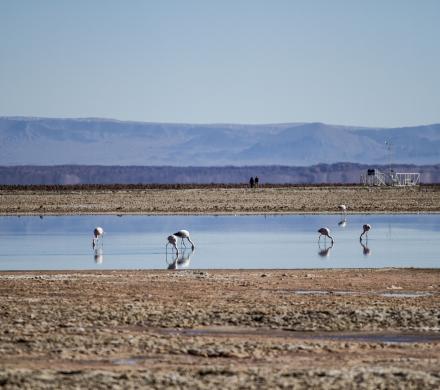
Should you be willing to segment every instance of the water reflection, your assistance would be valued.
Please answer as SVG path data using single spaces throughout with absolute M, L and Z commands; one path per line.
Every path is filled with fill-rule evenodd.
M 180 255 L 178 252 L 174 255 L 172 252 L 172 261 L 170 264 L 168 257 L 168 253 L 166 253 L 166 262 L 168 266 L 167 268 L 170 269 L 177 269 L 188 268 L 190 264 L 191 256 L 195 253 L 195 249 L 185 249 L 180 251 Z
M 104 258 L 103 254 L 103 250 L 101 246 L 100 248 L 95 248 L 94 251 L 94 260 L 96 264 L 100 264 L 103 263 Z
M 325 241 L 322 247 L 320 243 L 318 243 L 319 252 L 318 250 L 318 255 L 322 257 L 328 257 L 330 254 L 330 252 L 333 247 L 333 242 L 331 242 L 331 244 L 327 246 L 327 244 Z
M 338 222 L 338 225 L 343 228 L 345 228 L 347 224 L 347 220 L 345 218 L 343 219 L 342 220 Z
M 169 266 L 166 268 L 171 269 L 177 269 L 178 252 L 174 254 L 175 253 L 171 253 L 170 257 L 173 258 L 171 262 L 169 262 L 168 257 L 168 252 L 166 252 L 166 260 L 165 258 L 166 264 Z
M 371 253 L 371 251 L 369 247 L 368 246 L 368 240 L 365 241 L 365 245 L 360 239 L 360 245 L 362 246 L 363 250 L 363 255 L 365 256 L 369 256 Z

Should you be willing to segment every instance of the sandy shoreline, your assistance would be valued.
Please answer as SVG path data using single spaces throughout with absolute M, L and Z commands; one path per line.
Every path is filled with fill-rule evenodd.
M 208 186 L 204 188 L 184 188 L 180 189 L 158 188 L 132 189 L 123 187 L 116 189 L 91 189 L 71 190 L 67 187 L 50 190 L 29 188 L 24 190 L 19 188 L 0 189 L 0 215 L 67 215 L 96 214 L 147 214 L 151 215 L 182 214 L 251 214 L 338 213 L 338 204 L 347 204 L 349 213 L 440 213 L 440 186 L 422 186 L 411 188 L 384 188 L 357 186 L 313 186 L 291 187 L 267 187 L 255 189 Z
M 220 388 L 281 388 L 290 386 L 324 388 L 372 387 L 439 388 L 440 381 L 440 270 L 398 269 L 355 269 L 351 270 L 284 270 L 140 271 L 0 272 L 0 306 L 3 314 L 0 323 L 0 384 L 6 388 L 79 387 Z

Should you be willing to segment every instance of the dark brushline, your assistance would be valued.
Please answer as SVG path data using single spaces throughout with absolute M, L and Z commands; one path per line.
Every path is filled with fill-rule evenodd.
M 250 188 L 247 184 L 214 183 L 206 184 L 199 184 L 196 183 L 192 184 L 72 184 L 62 185 L 58 184 L 54 185 L 31 184 L 25 185 L 0 185 L 0 191 L 12 191 L 16 190 L 31 191 L 67 192 L 74 191 L 85 191 L 106 190 L 110 191 L 127 190 L 147 190 L 151 189 L 168 190 L 197 189 L 214 189 L 218 188 L 235 189 Z M 259 186 L 259 188 L 322 188 L 365 187 L 359 184 L 355 184 L 331 183 L 327 184 L 323 183 L 315 184 L 298 184 L 286 183 L 284 184 L 264 184 Z M 418 187 L 421 192 L 425 189 L 440 191 L 440 184 L 422 184 Z

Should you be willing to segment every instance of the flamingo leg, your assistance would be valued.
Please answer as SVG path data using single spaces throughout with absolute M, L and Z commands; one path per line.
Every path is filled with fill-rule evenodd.
M 191 245 L 192 250 L 194 250 L 195 245 L 194 244 L 190 239 L 188 236 L 187 239 L 188 241 Z
M 173 253 L 173 248 L 177 251 L 175 252 L 178 253 L 178 249 L 176 245 L 177 244 L 172 244 L 170 243 L 168 242 L 166 245 L 166 253 L 168 253 L 168 245 L 170 245 L 171 244 L 172 246 L 173 247 L 171 253 Z

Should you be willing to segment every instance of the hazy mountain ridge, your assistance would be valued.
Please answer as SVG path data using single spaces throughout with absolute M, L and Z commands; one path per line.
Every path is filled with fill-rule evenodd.
M 66 119 L 11 117 L 0 117 L 0 165 L 60 165 L 69 164 L 92 165 L 155 165 L 194 166 L 249 165 L 274 165 L 304 166 L 322 163 L 330 164 L 342 161 L 366 164 L 387 164 L 390 158 L 385 141 L 390 141 L 392 145 L 391 159 L 393 163 L 426 164 L 436 164 L 440 162 L 440 124 L 399 128 L 371 128 L 330 125 L 319 123 L 290 123 L 259 125 L 221 124 L 175 124 L 138 122 L 91 118 L 79 119 Z

